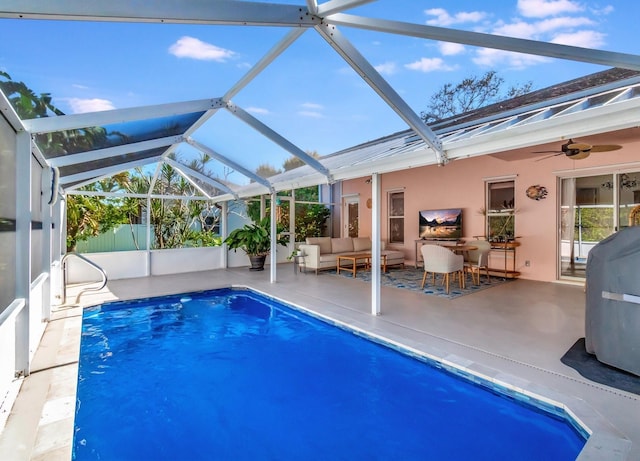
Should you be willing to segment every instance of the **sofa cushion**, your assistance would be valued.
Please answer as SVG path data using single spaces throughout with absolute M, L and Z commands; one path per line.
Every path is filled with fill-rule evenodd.
M 328 254 L 332 253 L 331 237 L 306 237 L 306 244 L 318 245 L 320 250 L 320 254 Z
M 353 238 L 353 251 L 357 252 L 370 251 L 372 246 L 370 237 L 359 237 L 357 238 Z
M 354 252 L 353 239 L 349 237 L 350 238 L 331 238 L 331 245 L 332 253 L 337 253 Z

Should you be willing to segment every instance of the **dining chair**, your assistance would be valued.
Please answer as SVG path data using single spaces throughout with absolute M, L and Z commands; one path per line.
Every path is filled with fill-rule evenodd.
M 421 288 L 423 289 L 426 281 L 427 274 L 432 273 L 433 277 L 433 283 L 435 284 L 436 274 L 443 274 L 446 293 L 449 294 L 450 277 L 452 274 L 458 276 L 460 288 L 464 289 L 464 256 L 456 254 L 448 249 L 437 245 L 425 245 L 421 247 L 421 251 L 424 263 L 424 271 Z
M 490 277 L 488 263 L 489 255 L 491 248 L 491 243 L 485 240 L 477 240 L 470 243 L 478 249 L 474 250 L 470 250 L 465 254 L 464 271 L 471 274 L 473 283 L 476 285 L 480 284 L 481 269 L 485 271 L 487 278 L 487 280 L 490 284 Z

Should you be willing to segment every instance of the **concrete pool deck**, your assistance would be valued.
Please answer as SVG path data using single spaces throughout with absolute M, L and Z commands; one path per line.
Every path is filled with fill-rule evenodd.
M 293 274 L 290 265 L 278 266 L 278 283 L 269 283 L 269 271 L 251 272 L 245 268 L 112 281 L 99 293 L 85 293 L 81 300 L 84 306 L 95 305 L 107 300 L 140 298 L 232 286 L 246 286 L 394 343 L 402 344 L 421 354 L 437 358 L 444 363 L 523 392 L 541 396 L 566 408 L 593 432 L 580 459 L 640 459 L 640 396 L 589 381 L 560 362 L 560 358 L 584 333 L 584 290 L 578 286 L 520 280 L 451 300 L 395 288 L 381 288 L 381 316 L 370 315 L 371 286 L 367 283 L 327 274 Z M 0 437 L 0 460 L 71 460 L 71 455 L 81 320 L 81 307 L 64 306 L 56 309 L 46 330 L 34 361 L 31 375 L 21 382 L 21 388 Z M 74 291 L 69 289 L 69 299 L 73 299 Z

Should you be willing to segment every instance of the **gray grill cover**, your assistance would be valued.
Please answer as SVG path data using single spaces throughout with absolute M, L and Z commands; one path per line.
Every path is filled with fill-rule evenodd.
M 607 298 L 603 297 L 603 292 L 612 293 L 611 297 L 618 298 L 625 294 L 640 297 L 640 225 L 624 229 L 601 241 L 589 252 L 586 270 L 586 351 L 595 355 L 599 361 L 640 376 L 640 305 L 633 302 Z

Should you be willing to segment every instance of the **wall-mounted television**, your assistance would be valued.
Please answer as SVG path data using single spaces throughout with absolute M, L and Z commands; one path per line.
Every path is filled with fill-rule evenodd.
M 462 238 L 462 209 L 458 208 L 452 209 L 423 210 L 419 212 L 419 237 L 426 239 L 439 239 L 456 240 Z

